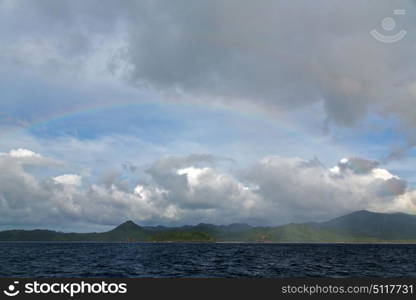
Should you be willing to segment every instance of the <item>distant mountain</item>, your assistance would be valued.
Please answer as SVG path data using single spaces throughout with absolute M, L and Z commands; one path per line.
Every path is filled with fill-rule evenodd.
M 107 232 L 103 233 L 105 240 L 114 241 L 145 241 L 149 240 L 149 235 L 143 228 L 136 224 L 132 221 L 126 221 L 126 222 L 118 226 L 112 230 Z
M 142 227 L 141 227 L 132 221 L 130 220 L 123 223 L 116 227 L 112 230 L 109 232 L 124 234 L 124 233 L 128 233 L 134 231 L 138 231 L 142 230 Z
M 377 213 L 363 210 L 361 211 L 357 211 L 319 224 L 318 227 L 338 232 L 339 234 L 348 235 L 368 237 L 383 240 L 416 240 L 416 216 L 403 213 Z
M 97 233 L 67 233 L 45 230 L 16 230 L 0 231 L 0 241 L 92 241 L 113 242 L 146 241 L 150 238 L 147 232 L 146 232 L 138 225 L 131 221 L 128 221 L 107 232 Z
M 416 243 L 416 216 L 402 213 L 385 214 L 366 211 L 358 211 L 350 214 L 335 218 L 325 222 L 318 222 L 298 224 L 290 224 L 273 227 L 255 227 L 245 224 L 216 225 L 203 223 L 192 226 L 171 227 L 155 226 L 141 227 L 132 221 L 128 221 L 107 232 L 97 233 L 66 233 L 47 230 L 9 230 L 0 232 L 0 241 L 91 241 L 114 242 L 243 242 L 355 242 L 379 242 Z

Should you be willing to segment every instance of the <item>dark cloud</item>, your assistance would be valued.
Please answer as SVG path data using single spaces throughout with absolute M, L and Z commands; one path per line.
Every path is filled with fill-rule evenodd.
M 163 89 L 179 89 L 185 92 L 225 99 L 235 105 L 240 101 L 248 101 L 274 109 L 290 109 L 323 101 L 329 119 L 338 125 L 351 126 L 364 118 L 368 111 L 382 110 L 387 106 L 394 106 L 394 111 L 385 111 L 389 113 L 402 111 L 404 107 L 414 110 L 406 104 L 412 96 L 402 92 L 415 81 L 409 48 L 414 41 L 411 37 L 393 47 L 378 42 L 369 35 L 369 31 L 380 24 L 382 18 L 393 13 L 391 2 L 328 1 L 308 2 L 263 1 L 259 3 L 248 1 L 219 1 L 199 2 L 191 5 L 186 1 L 177 1 L 169 5 L 162 1 L 155 1 L 152 6 L 144 2 L 137 6 L 139 18 L 129 22 L 128 53 L 126 59 L 133 67 L 130 80 Z M 400 3 L 400 8 L 408 8 L 408 15 L 404 21 L 411 19 L 413 4 L 408 1 Z M 411 120 L 406 114 L 400 113 L 401 117 Z M 398 83 L 404 71 L 407 76 Z M 404 25 L 412 25 L 410 21 Z
M 350 158 L 349 158 L 345 161 L 340 162 L 338 165 L 341 171 L 350 170 L 357 174 L 367 174 L 370 172 L 379 165 L 379 162 L 360 158 L 354 157 Z
M 123 169 L 124 170 L 131 173 L 135 173 L 139 170 L 139 166 L 138 166 L 134 164 L 129 162 L 126 162 L 121 165 Z
M 385 196 L 385 197 L 401 195 L 405 193 L 407 186 L 407 182 L 401 179 L 393 178 L 389 178 L 380 188 L 379 195 L 381 196 Z

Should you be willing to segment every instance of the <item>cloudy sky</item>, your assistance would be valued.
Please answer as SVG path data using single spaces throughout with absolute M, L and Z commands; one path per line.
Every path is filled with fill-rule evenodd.
M 416 1 L 381 1 L 307 0 L 285 1 L 212 0 L 208 1 L 114 0 L 29 1 L 0 0 L 0 228 L 51 228 L 70 231 L 104 230 L 129 219 L 144 225 L 178 225 L 204 222 L 222 224 L 241 222 L 257 225 L 276 225 L 291 222 L 320 221 L 361 209 L 377 211 L 416 213 L 416 59 Z

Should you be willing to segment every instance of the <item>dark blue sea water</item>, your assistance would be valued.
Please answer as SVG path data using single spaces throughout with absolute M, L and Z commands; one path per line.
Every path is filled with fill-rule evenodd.
M 368 244 L 249 244 L 171 243 L 0 243 L 0 277 L 264 277 L 268 278 L 279 277 L 416 277 L 416 245 Z

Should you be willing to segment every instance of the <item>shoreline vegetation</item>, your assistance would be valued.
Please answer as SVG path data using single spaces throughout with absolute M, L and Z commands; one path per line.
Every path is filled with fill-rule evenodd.
M 202 223 L 194 226 L 171 227 L 157 226 L 140 226 L 132 221 L 128 221 L 107 232 L 81 233 L 67 233 L 48 230 L 8 230 L 0 232 L 0 242 L 137 242 L 160 243 L 286 243 L 319 243 L 342 244 L 416 244 L 416 216 L 402 213 L 385 214 L 366 211 L 358 211 L 324 222 L 313 222 L 298 224 L 293 223 L 285 225 L 269 227 L 263 226 L 252 226 L 245 224 L 215 225 Z

